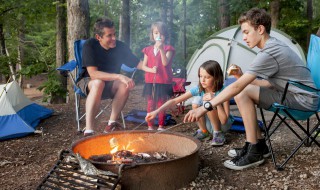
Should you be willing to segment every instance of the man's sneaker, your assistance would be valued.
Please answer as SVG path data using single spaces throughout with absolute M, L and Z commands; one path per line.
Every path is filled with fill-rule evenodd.
M 92 136 L 96 133 L 92 130 L 85 130 L 84 133 L 84 137 L 87 137 Z
M 198 139 L 201 140 L 209 139 L 210 135 L 209 137 L 209 132 L 203 133 L 202 130 L 198 129 L 193 136 Z
M 262 153 L 259 149 L 258 144 L 250 144 L 250 142 L 247 149 L 247 153 L 240 157 L 236 157 L 231 160 L 227 160 L 224 162 L 224 166 L 230 169 L 236 170 L 240 170 L 248 168 L 257 166 L 263 163 L 264 161 L 264 157 L 263 159 Z
M 111 123 L 112 124 L 106 126 L 104 132 L 105 133 L 107 133 L 115 131 L 119 131 L 123 130 L 123 127 L 118 122 L 115 122 Z
M 220 146 L 224 145 L 224 144 L 226 140 L 224 135 L 223 132 L 213 132 L 213 136 L 211 144 L 213 146 Z
M 248 145 L 250 144 L 249 142 L 245 142 L 245 145 L 241 148 L 235 148 L 228 151 L 228 156 L 233 157 L 231 158 L 237 157 L 241 157 L 247 153 Z M 258 139 L 258 143 L 260 147 L 258 147 L 262 149 L 263 155 L 264 158 L 268 158 L 271 154 L 269 151 L 268 146 L 266 144 L 265 139 Z

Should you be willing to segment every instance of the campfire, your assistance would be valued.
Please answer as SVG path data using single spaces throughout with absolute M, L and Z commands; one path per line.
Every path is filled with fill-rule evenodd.
M 116 173 L 120 172 L 122 189 L 151 189 L 176 189 L 180 188 L 188 184 L 195 179 L 198 174 L 199 157 L 198 152 L 200 148 L 200 142 L 194 138 L 175 133 L 166 132 L 157 134 L 149 131 L 119 131 L 111 133 L 93 136 L 79 140 L 72 145 L 72 151 L 79 154 L 83 158 L 89 161 L 99 169 L 106 170 Z M 115 143 L 112 139 L 116 139 Z
M 175 155 L 167 152 L 140 152 L 136 153 L 132 142 L 128 142 L 123 145 L 119 145 L 119 143 L 117 139 L 113 137 L 109 140 L 109 144 L 106 144 L 106 146 L 110 146 L 112 148 L 110 152 L 110 153 L 98 155 L 93 155 L 89 157 L 89 160 L 95 162 L 105 162 L 109 164 L 117 164 L 146 163 L 162 161 L 179 158 Z M 139 141 L 143 143 L 144 139 L 141 137 L 134 141 L 136 142 Z M 125 139 L 125 137 L 121 137 L 121 139 Z

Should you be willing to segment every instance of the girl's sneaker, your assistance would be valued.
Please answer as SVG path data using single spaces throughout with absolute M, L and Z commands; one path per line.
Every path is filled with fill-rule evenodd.
M 148 126 L 148 130 L 152 131 L 153 130 L 155 129 L 151 126 Z
M 193 136 L 198 139 L 201 140 L 209 139 L 210 135 L 209 137 L 209 132 L 203 133 L 202 130 L 198 129 Z
M 224 144 L 226 140 L 224 135 L 223 132 L 215 132 L 214 131 L 212 140 L 211 145 L 214 146 L 220 146 L 224 145 Z
M 156 130 L 160 131 L 164 131 L 166 129 L 163 127 L 158 127 L 158 129 Z

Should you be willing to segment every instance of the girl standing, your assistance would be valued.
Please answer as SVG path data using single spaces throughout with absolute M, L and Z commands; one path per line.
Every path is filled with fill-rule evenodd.
M 211 100 L 223 90 L 223 73 L 220 66 L 218 62 L 210 60 L 211 61 L 207 61 L 201 65 L 198 71 L 199 81 L 199 85 L 191 88 L 189 91 L 182 95 L 168 101 L 155 111 L 148 113 L 146 117 L 146 121 L 150 121 L 160 112 L 192 97 L 199 97 L 194 99 L 193 104 L 197 104 L 199 105 L 203 103 L 206 108 L 207 101 Z M 213 128 L 213 136 L 212 140 L 211 145 L 216 146 L 223 145 L 225 142 L 225 137 L 220 128 L 230 128 L 233 121 L 233 119 L 229 112 L 230 110 L 229 106 L 229 101 L 224 102 L 224 103 L 213 108 L 214 107 L 207 106 L 210 111 L 206 112 L 212 126 L 206 125 L 205 116 L 198 120 L 199 129 L 195 135 L 198 139 L 203 134 L 209 136 L 209 132 L 211 127 Z
M 166 25 L 162 22 L 156 22 L 151 25 L 150 35 L 150 39 L 154 44 L 143 49 L 144 57 L 142 69 L 146 72 L 145 75 L 145 85 L 143 91 L 143 95 L 147 100 L 147 112 L 151 112 L 157 107 L 161 107 L 169 98 L 173 96 L 172 83 L 172 60 L 175 53 L 175 49 L 170 45 L 165 45 L 168 40 L 168 33 Z M 159 125 L 158 130 L 164 130 L 165 120 L 165 108 L 156 114 L 158 114 Z M 148 121 L 148 130 L 153 130 L 154 121 L 153 119 Z

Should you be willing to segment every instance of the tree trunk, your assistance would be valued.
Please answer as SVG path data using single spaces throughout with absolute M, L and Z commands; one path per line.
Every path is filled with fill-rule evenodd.
M 173 20 L 174 16 L 173 11 L 174 7 L 173 6 L 173 0 L 170 0 L 169 13 L 169 22 L 168 26 L 169 38 L 169 44 L 173 45 L 174 47 L 175 42 L 173 41 L 174 39 L 173 35 L 174 36 L 173 24 Z
M 20 71 L 22 69 L 23 61 L 24 63 L 25 51 L 24 45 L 25 37 L 25 20 L 24 16 L 22 16 L 19 18 L 20 22 L 18 33 L 18 53 L 16 69 L 18 69 L 15 71 Z M 17 79 L 16 79 L 20 87 L 24 86 L 23 85 L 23 76 L 21 75 L 19 75 Z
M 219 0 L 219 4 L 220 20 L 220 29 L 222 29 L 230 26 L 230 20 L 229 1 L 227 0 Z
M 168 4 L 167 0 L 162 0 L 162 6 L 161 13 L 161 17 L 162 23 L 163 21 L 166 25 L 167 23 L 167 4 Z
M 6 55 L 6 53 L 5 48 L 6 50 L 5 44 L 5 40 L 3 30 L 3 25 L 4 24 L 0 23 L 0 55 Z M 7 77 L 6 76 L 2 76 L 1 72 L 0 74 L 0 82 L 1 84 L 3 80 L 2 79 L 3 77 Z
M 59 0 L 59 3 L 56 4 L 56 9 L 57 13 L 56 18 L 56 31 L 57 29 L 56 38 L 56 67 L 59 67 L 66 63 L 66 54 L 67 50 L 66 41 L 66 26 L 67 22 L 66 17 L 66 9 L 64 5 L 66 2 L 66 0 Z M 54 96 L 54 94 L 51 100 L 51 103 L 54 104 L 66 103 L 66 98 L 59 96 Z M 61 84 L 63 89 L 67 90 L 67 78 L 63 76 L 57 71 L 58 76 L 58 80 L 59 80 Z
M 316 34 L 316 35 L 320 37 L 320 26 Z
M 122 0 L 122 9 L 120 17 L 120 22 L 119 27 L 120 25 L 119 32 L 119 39 L 124 42 L 128 45 L 130 46 L 130 0 Z
M 187 50 L 186 35 L 186 23 L 187 25 L 186 21 L 187 23 L 186 14 L 187 9 L 186 4 L 186 0 L 183 0 L 183 40 L 182 38 L 183 46 L 183 53 L 184 63 L 188 62 L 187 61 Z
M 89 36 L 89 26 L 90 28 L 89 21 L 90 17 L 89 16 L 89 7 L 88 0 L 67 0 L 67 29 L 68 27 L 67 34 L 68 56 L 68 61 L 75 59 L 74 52 L 74 41 L 81 39 L 87 39 Z M 74 99 L 74 95 L 72 86 L 68 85 L 68 89 L 70 96 L 70 100 Z
M 307 13 L 308 23 L 309 21 L 308 25 L 308 29 L 307 38 L 306 37 L 307 41 L 306 48 L 308 49 L 310 41 L 310 36 L 312 32 L 313 15 L 312 2 L 312 0 L 308 0 L 307 3 Z
M 280 7 L 280 0 L 273 0 L 272 2 L 271 0 L 270 6 L 271 14 L 272 26 L 273 28 L 277 28 L 278 23 L 279 19 Z
M 74 58 L 74 41 L 81 39 L 87 39 L 89 36 L 90 25 L 89 14 L 89 7 L 88 0 L 67 0 L 67 27 L 68 25 L 67 39 L 69 60 L 75 59 Z
M 107 7 L 108 0 L 104 0 L 104 16 L 108 17 L 106 16 L 108 16 L 108 12 Z

